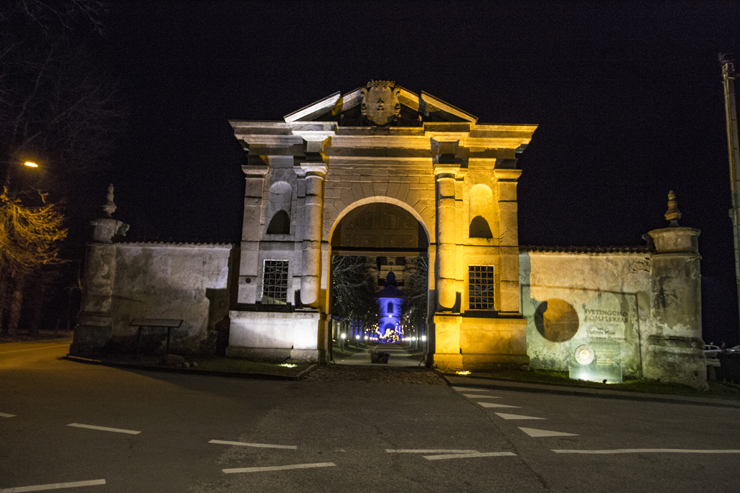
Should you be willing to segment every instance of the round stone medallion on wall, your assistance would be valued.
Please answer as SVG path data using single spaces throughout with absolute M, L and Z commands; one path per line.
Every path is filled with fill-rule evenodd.
M 574 337 L 578 330 L 579 326 L 579 318 L 577 313 L 571 304 L 561 299 L 554 298 L 542 302 L 536 309 L 534 317 L 535 325 L 539 333 L 547 340 L 553 342 L 564 342 L 569 340 Z

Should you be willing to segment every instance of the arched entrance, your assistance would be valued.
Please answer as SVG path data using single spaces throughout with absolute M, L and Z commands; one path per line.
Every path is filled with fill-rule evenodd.
M 328 297 L 329 301 L 329 359 L 339 364 L 368 364 L 378 352 L 388 352 L 392 355 L 388 364 L 392 366 L 418 366 L 425 360 L 428 347 L 428 291 L 429 279 L 428 264 L 429 236 L 422 222 L 404 207 L 383 201 L 367 203 L 348 208 L 335 223 L 330 239 Z M 353 351 L 358 353 L 346 358 Z

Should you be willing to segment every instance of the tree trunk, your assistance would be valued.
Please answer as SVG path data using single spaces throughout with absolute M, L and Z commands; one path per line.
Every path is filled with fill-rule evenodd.
M 23 292 L 26 278 L 25 274 L 17 274 L 16 280 L 10 306 L 10 311 L 8 323 L 8 334 L 13 335 L 17 333 L 23 302 Z
M 41 319 L 45 297 L 48 285 L 48 280 L 41 278 L 39 281 L 31 299 L 29 308 L 31 312 L 28 322 L 29 322 L 29 335 L 34 337 L 39 335 Z
M 8 276 L 0 274 L 0 333 L 7 332 L 7 325 L 4 323 L 7 312 L 7 308 L 8 304 L 6 299 L 8 290 L 8 284 L 10 280 Z

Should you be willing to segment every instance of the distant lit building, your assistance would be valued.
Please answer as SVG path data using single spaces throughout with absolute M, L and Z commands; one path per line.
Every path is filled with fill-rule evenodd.
M 402 339 L 403 333 L 401 328 L 402 304 L 402 293 L 397 287 L 394 273 L 391 270 L 386 277 L 385 287 L 376 294 L 380 311 L 380 317 L 378 323 L 377 335 L 382 341 L 391 342 L 396 342 Z

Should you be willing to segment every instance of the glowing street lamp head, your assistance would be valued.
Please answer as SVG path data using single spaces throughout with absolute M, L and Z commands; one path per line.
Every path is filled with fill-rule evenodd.
M 24 164 L 25 166 L 34 168 L 38 168 L 38 164 L 32 161 L 28 161 L 24 162 Z
M 346 339 L 346 334 L 342 333 L 340 337 L 342 338 L 340 339 Z
M 426 335 L 422 335 L 421 338 L 422 341 L 426 341 L 427 339 Z

